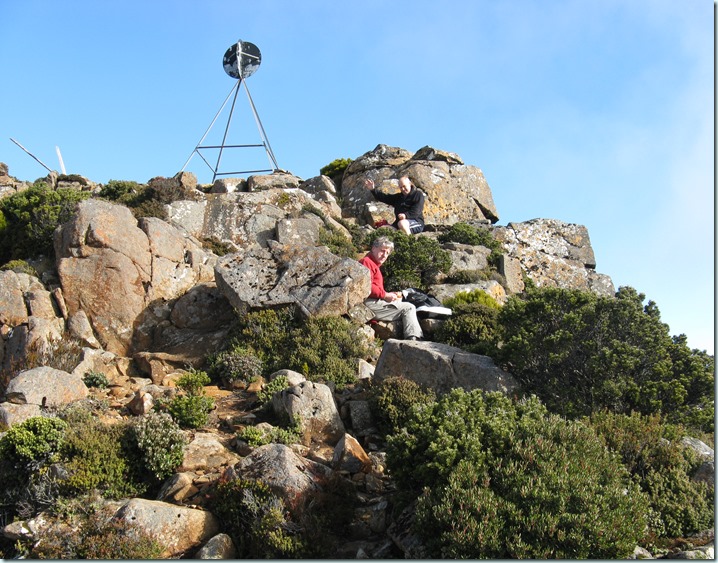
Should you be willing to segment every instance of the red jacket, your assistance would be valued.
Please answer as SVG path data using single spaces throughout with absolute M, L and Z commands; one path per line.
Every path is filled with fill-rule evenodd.
M 384 288 L 383 277 L 378 263 L 374 259 L 370 252 L 366 256 L 359 260 L 360 263 L 370 270 L 371 278 L 371 292 L 369 298 L 383 299 L 386 295 L 386 292 Z

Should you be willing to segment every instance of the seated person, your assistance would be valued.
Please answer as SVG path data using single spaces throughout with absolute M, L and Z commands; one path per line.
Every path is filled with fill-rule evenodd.
M 393 321 L 400 318 L 402 322 L 404 339 L 411 340 L 420 340 L 424 336 L 417 317 L 416 308 L 413 304 L 402 301 L 402 292 L 385 292 L 383 278 L 380 267 L 386 260 L 394 248 L 393 242 L 388 237 L 378 237 L 374 242 L 369 253 L 358 262 L 368 268 L 371 274 L 371 293 L 364 303 L 373 313 L 376 320 L 387 321 Z
M 391 205 L 394 209 L 396 221 L 391 225 L 396 229 L 401 230 L 408 235 L 415 234 L 422 232 L 424 228 L 424 223 L 423 210 L 425 197 L 422 191 L 415 187 L 407 176 L 402 176 L 399 180 L 399 184 L 400 192 L 396 194 L 386 194 L 376 191 L 373 180 L 369 179 L 365 181 L 365 185 L 370 191 L 375 199 L 382 202 Z

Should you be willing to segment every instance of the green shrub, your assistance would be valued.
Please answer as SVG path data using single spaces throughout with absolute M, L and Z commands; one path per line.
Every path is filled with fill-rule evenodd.
M 85 374 L 83 381 L 87 387 L 93 387 L 101 389 L 105 389 L 109 387 L 109 382 L 106 375 L 103 373 L 94 371 L 90 371 Z
M 254 350 L 250 347 L 236 344 L 228 350 L 222 351 L 210 358 L 209 363 L 210 372 L 219 379 L 226 385 L 230 387 L 237 381 L 249 383 L 255 380 L 263 374 L 263 363 Z
M 490 270 L 484 269 L 486 270 L 459 270 L 449 275 L 446 279 L 446 283 L 457 284 L 471 284 L 489 280 L 493 272 Z
M 258 480 L 248 479 L 235 479 L 218 485 L 214 496 L 213 511 L 222 521 L 238 548 L 240 558 L 264 559 L 301 557 L 305 555 L 307 548 L 297 526 L 293 526 L 281 499 L 272 492 L 267 485 Z
M 382 267 L 386 291 L 395 291 L 411 287 L 426 291 L 429 285 L 435 282 L 440 274 L 448 272 L 451 266 L 451 254 L 443 250 L 437 241 L 431 238 L 423 236 L 410 236 L 398 230 L 386 227 L 375 230 L 368 238 L 367 243 L 370 247 L 372 242 L 380 236 L 386 236 L 394 242 L 394 250 Z
M 490 266 L 496 268 L 503 251 L 501 243 L 494 238 L 491 230 L 487 228 L 477 227 L 461 222 L 457 222 L 446 231 L 439 235 L 438 240 L 441 243 L 453 242 L 463 244 L 478 246 L 483 246 L 491 251 L 487 260 Z
M 327 176 L 337 183 L 340 182 L 343 175 L 346 169 L 353 160 L 349 158 L 340 158 L 334 160 L 320 169 L 320 174 Z
M 23 259 L 43 255 L 54 258 L 53 233 L 56 227 L 64 223 L 70 219 L 78 202 L 91 197 L 89 192 L 70 189 L 53 190 L 43 182 L 38 182 L 27 189 L 0 200 L 0 211 L 5 219 L 5 227 L 0 230 L 0 265 L 12 259 Z
M 369 401 L 369 405 L 378 427 L 385 433 L 391 433 L 399 430 L 411 416 L 411 411 L 414 405 L 422 405 L 435 401 L 435 392 L 430 389 L 424 390 L 418 383 L 400 376 L 390 376 L 372 387 Z
M 68 476 L 61 482 L 63 494 L 67 496 L 88 493 L 94 490 L 101 492 L 105 497 L 116 498 L 135 496 L 145 490 L 137 480 L 135 470 L 131 467 L 123 446 L 123 436 L 127 430 L 124 424 L 108 425 L 103 423 L 88 410 L 76 407 L 63 412 L 61 416 L 68 424 L 61 452 L 62 462 Z
M 486 305 L 481 302 L 469 302 L 463 303 L 459 302 L 451 305 L 452 315 L 439 326 L 434 335 L 435 341 L 461 348 L 469 352 L 485 355 L 494 356 L 497 348 L 497 339 L 499 310 L 495 302 L 491 305 Z
M 244 428 L 238 433 L 238 437 L 246 442 L 250 447 L 257 447 L 271 443 L 276 443 L 288 445 L 296 443 L 300 440 L 300 434 L 298 426 L 295 422 L 293 425 L 288 428 L 273 426 L 268 430 L 254 426 L 248 426 Z
M 200 428 L 207 424 L 209 418 L 209 414 L 213 409 L 215 405 L 212 397 L 191 395 L 180 395 L 173 398 L 168 405 L 168 411 L 174 420 L 176 420 L 181 428 Z
M 536 397 L 516 403 L 501 393 L 466 392 L 456 389 L 434 402 L 412 410 L 412 417 L 400 431 L 389 437 L 387 463 L 399 487 L 419 494 L 415 530 L 425 543 L 430 558 L 624 558 L 631 554 L 645 530 L 646 499 L 616 457 L 610 454 L 590 427 L 549 414 Z
M 7 271 L 11 270 L 17 273 L 23 273 L 27 274 L 31 276 L 38 277 L 38 273 L 36 269 L 24 260 L 12 260 L 1 266 L 0 270 Z M 2 228 L 0 225 L 0 231 Z
M 358 337 L 351 322 L 341 317 L 311 317 L 305 321 L 291 333 L 291 347 L 287 359 L 287 368 L 303 373 L 311 381 L 335 382 L 339 388 L 356 381 L 357 367 L 357 360 L 366 356 L 368 351 L 364 341 Z
M 263 309 L 250 312 L 239 319 L 236 329 L 236 336 L 230 341 L 230 348 L 237 346 L 254 349 L 263 366 L 263 376 L 287 367 L 283 365 L 286 352 L 291 347 L 290 332 L 300 324 L 291 307 L 284 307 L 275 309 Z
M 623 463 L 644 492 L 649 496 L 651 507 L 651 533 L 656 538 L 686 537 L 712 527 L 714 523 L 714 487 L 710 487 L 705 483 L 693 481 L 691 477 L 701 462 L 694 453 L 680 443 L 680 438 L 685 434 L 682 428 L 665 424 L 659 415 L 644 416 L 637 413 L 623 415 L 604 411 L 592 415 L 589 422 L 611 450 L 620 455 Z
M 276 377 L 262 387 L 262 389 L 257 393 L 257 397 L 261 405 L 271 402 L 274 394 L 285 389 L 288 385 L 288 378 L 283 375 Z
M 231 340 L 230 349 L 237 346 L 252 347 L 263 364 L 263 375 L 267 376 L 281 369 L 290 369 L 303 373 L 310 381 L 332 381 L 341 386 L 356 381 L 357 360 L 366 356 L 368 351 L 363 339 L 357 337 L 356 326 L 343 317 L 329 317 L 304 319 L 290 307 L 276 309 L 265 309 L 251 312 L 239 319 L 235 334 Z
M 216 240 L 212 238 L 201 238 L 202 248 L 208 250 L 214 254 L 218 256 L 223 256 L 230 253 L 234 252 L 234 247 L 232 244 L 225 242 Z
M 98 194 L 98 197 L 122 204 L 128 207 L 133 207 L 149 198 L 147 191 L 147 186 L 139 184 L 133 181 L 126 181 L 110 180 L 107 184 L 102 187 Z
M 13 464 L 16 470 L 41 466 L 52 462 L 56 457 L 62 444 L 67 424 L 61 419 L 54 417 L 44 417 L 38 416 L 30 418 L 19 424 L 13 426 L 0 439 L 0 458 Z
M 32 417 L 21 423 L 13 426 L 0 438 L 0 480 L 4 491 L 0 498 L 0 518 L 9 521 L 17 514 L 28 517 L 52 504 L 59 493 L 56 480 L 49 476 L 48 467 L 59 459 L 59 453 L 62 447 L 67 424 L 59 418 L 51 417 Z
M 173 397 L 167 405 L 167 410 L 182 428 L 198 428 L 203 426 L 208 422 L 209 414 L 215 405 L 213 398 L 204 395 L 204 386 L 210 384 L 210 379 L 206 372 L 191 369 L 180 377 L 177 381 L 177 387 L 186 393 Z
M 175 385 L 180 389 L 184 390 L 188 395 L 197 396 L 204 394 L 204 386 L 209 385 L 211 381 L 206 372 L 194 369 L 190 369 L 185 373 L 180 376 Z
M 341 257 L 356 258 L 357 250 L 352 241 L 346 237 L 346 235 L 339 230 L 329 225 L 330 226 L 321 227 L 319 231 L 318 244 L 325 246 L 334 254 Z
M 113 520 L 113 510 L 99 508 L 96 503 L 81 498 L 70 504 L 70 512 L 64 519 L 63 526 L 55 526 L 43 533 L 42 540 L 31 547 L 30 558 L 39 559 L 91 559 L 110 560 L 121 559 L 142 560 L 159 558 L 164 549 L 157 540 L 140 526 L 128 522 Z M 73 530 L 72 534 L 67 532 L 68 528 Z
M 154 217 L 167 222 L 168 216 L 165 204 L 155 199 L 148 199 L 129 209 L 137 220 L 144 217 Z
M 498 311 L 501 307 L 499 303 L 485 291 L 480 289 L 476 289 L 469 291 L 460 291 L 452 297 L 447 298 L 443 303 L 444 306 L 452 309 L 460 305 L 472 303 L 476 303 L 494 309 Z
M 181 465 L 184 455 L 183 450 L 186 440 L 183 432 L 169 414 L 152 412 L 133 420 L 130 428 L 131 446 L 137 449 L 142 466 L 148 469 L 151 479 L 162 480 L 171 475 L 177 467 Z
M 687 349 L 681 342 L 672 340 L 655 304 L 650 301 L 643 307 L 643 295 L 628 287 L 621 287 L 615 297 L 600 297 L 591 292 L 553 288 L 529 289 L 522 297 L 512 296 L 499 314 L 500 338 L 503 342 L 500 359 L 529 392 L 538 394 L 551 411 L 571 417 L 583 416 L 606 408 L 614 412 L 625 413 L 635 410 L 644 414 L 665 413 L 670 419 L 684 417 L 683 412 L 712 403 L 714 379 L 711 362 Z M 709 427 L 702 430 L 712 432 L 712 420 Z M 696 362 L 687 361 L 695 356 Z

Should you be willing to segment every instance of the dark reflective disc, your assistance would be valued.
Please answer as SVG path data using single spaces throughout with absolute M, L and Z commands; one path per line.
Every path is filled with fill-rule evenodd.
M 223 66 L 226 73 L 230 76 L 236 79 L 243 79 L 252 75 L 258 68 L 261 62 L 261 54 L 257 46 L 249 42 L 239 41 L 233 45 L 225 52 L 223 59 Z

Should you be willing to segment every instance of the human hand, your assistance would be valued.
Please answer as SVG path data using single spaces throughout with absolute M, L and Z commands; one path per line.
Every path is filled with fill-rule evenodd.
M 367 189 L 371 190 L 375 189 L 375 185 L 373 180 L 369 179 L 366 179 L 364 184 Z
M 397 216 L 398 219 L 401 220 L 406 220 L 406 215 L 403 213 L 399 213 Z

